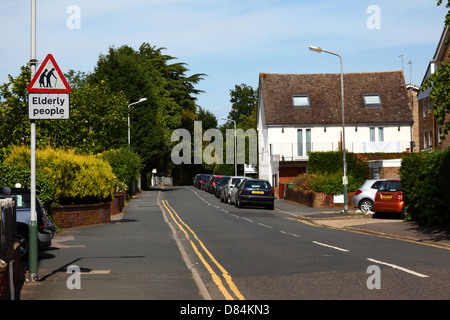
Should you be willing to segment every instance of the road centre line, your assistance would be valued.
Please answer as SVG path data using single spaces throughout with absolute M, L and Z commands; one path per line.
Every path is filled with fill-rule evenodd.
M 396 269 L 412 274 L 419 277 L 425 278 L 429 277 L 429 276 L 404 268 L 396 265 L 384 262 L 369 258 L 366 259 L 377 264 L 382 264 L 393 268 Z
M 229 274 L 219 263 L 204 245 L 202 241 L 198 238 L 194 231 L 183 221 L 173 208 L 169 205 L 167 200 L 162 200 L 163 205 L 169 213 L 173 220 L 183 232 L 197 255 L 207 269 L 211 276 L 213 280 L 227 300 L 235 300 L 225 287 L 222 282 L 219 276 L 217 275 L 198 249 L 194 242 L 189 235 L 188 231 L 189 231 L 204 251 L 209 257 L 214 264 L 219 268 L 226 282 L 231 290 L 239 300 L 245 300 L 244 296 L 240 292 L 232 280 L 231 276 Z M 184 229 L 182 225 L 186 226 Z M 185 228 L 188 230 L 187 232 Z
M 272 227 L 261 223 L 257 223 L 260 225 L 267 228 L 272 229 Z
M 326 244 L 315 241 L 311 241 L 314 243 L 318 245 L 319 245 L 331 248 L 337 250 L 345 252 L 349 252 L 349 250 Z
M 288 235 L 296 237 L 300 237 L 300 236 L 296 234 L 290 233 L 283 231 L 279 231 L 282 233 L 286 235 Z

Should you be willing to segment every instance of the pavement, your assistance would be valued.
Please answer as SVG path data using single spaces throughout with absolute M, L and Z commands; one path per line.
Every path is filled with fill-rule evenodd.
M 345 214 L 342 209 L 323 208 L 321 209 L 307 207 L 307 206 L 284 200 L 277 199 L 275 205 L 276 210 L 293 216 L 300 220 L 319 226 L 341 229 L 357 232 L 372 234 L 380 236 L 421 243 L 436 246 L 450 250 L 450 227 L 422 225 L 414 221 L 403 221 L 397 214 L 364 214 L 354 208 L 349 208 Z
M 39 263 L 39 280 L 34 282 L 25 281 L 22 287 L 18 288 L 20 300 L 100 300 L 104 299 L 113 300 L 131 299 L 136 300 L 208 300 L 209 296 L 199 280 L 194 268 L 189 265 L 189 261 L 183 254 L 184 250 L 179 247 L 177 238 L 165 215 L 158 204 L 159 189 L 143 192 L 128 202 L 123 213 L 113 217 L 110 224 L 69 229 L 55 235 L 54 244 L 49 251 L 40 252 Z M 438 227 L 422 226 L 415 222 L 406 222 L 395 216 L 383 216 L 358 214 L 357 210 L 350 210 L 345 213 L 336 209 L 315 209 L 302 205 L 283 200 L 275 200 L 275 210 L 289 215 L 306 223 L 321 227 L 335 228 L 416 242 L 436 246 L 450 250 L 450 230 Z M 70 265 L 78 265 L 81 270 L 81 290 L 70 288 L 70 277 L 75 275 L 69 269 Z

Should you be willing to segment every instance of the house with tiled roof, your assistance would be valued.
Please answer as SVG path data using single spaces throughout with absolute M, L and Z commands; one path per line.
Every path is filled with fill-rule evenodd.
M 259 176 L 272 182 L 275 186 L 292 182 L 293 178 L 307 170 L 308 153 L 318 151 L 333 151 L 341 149 L 343 139 L 341 88 L 341 74 L 273 74 L 261 73 L 259 79 L 259 91 L 257 117 L 259 168 Z M 402 70 L 393 72 L 361 73 L 344 74 L 345 136 L 345 150 L 356 153 L 391 152 L 405 152 L 410 150 L 413 119 Z

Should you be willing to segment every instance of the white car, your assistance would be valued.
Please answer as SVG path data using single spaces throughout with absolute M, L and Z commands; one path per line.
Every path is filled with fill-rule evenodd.
M 247 177 L 239 176 L 231 176 L 229 180 L 227 182 L 222 188 L 219 197 L 221 202 L 229 202 L 230 198 L 231 190 L 241 181 Z
M 356 190 L 355 195 L 352 200 L 353 206 L 359 208 L 363 212 L 369 212 L 373 211 L 373 206 L 375 199 L 376 194 L 382 182 L 387 179 L 371 179 L 367 180 Z

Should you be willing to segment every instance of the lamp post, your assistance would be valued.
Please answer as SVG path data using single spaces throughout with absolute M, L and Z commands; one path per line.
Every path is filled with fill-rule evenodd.
M 130 114 L 129 110 L 130 106 L 146 101 L 147 101 L 147 98 L 141 98 L 140 100 L 132 103 L 128 105 L 128 137 L 128 147 L 129 151 L 131 151 L 130 142 L 131 144 L 130 137 Z
M 342 139 L 343 161 L 343 171 L 344 177 L 343 175 L 344 195 L 344 211 L 346 212 L 348 210 L 348 206 L 347 183 L 348 185 L 347 172 L 346 152 L 345 143 L 345 117 L 344 94 L 344 90 L 343 69 L 343 65 L 342 56 L 336 53 L 322 49 L 323 48 L 313 46 L 309 46 L 309 50 L 319 53 L 324 52 L 333 55 L 338 56 L 340 60 L 341 82 L 341 92 L 342 114 Z
M 234 154 L 235 172 L 235 176 L 237 176 L 237 160 L 236 137 L 236 121 L 234 120 L 223 117 L 220 119 L 228 121 L 232 121 L 234 124 Z

